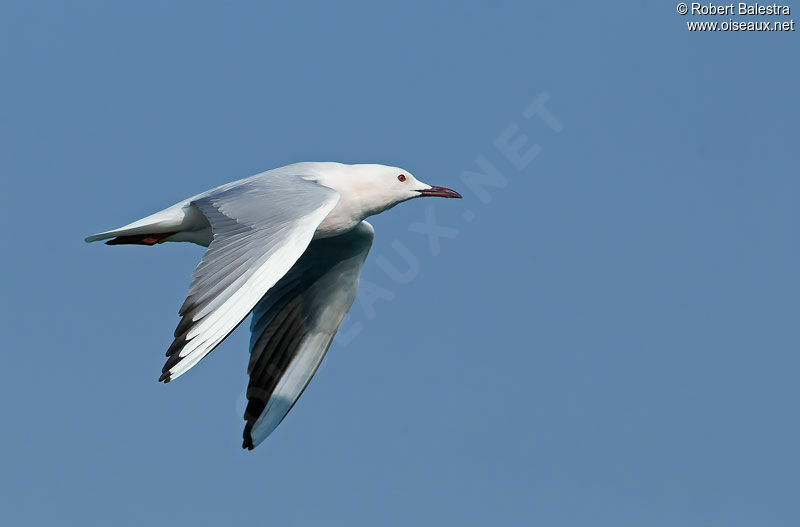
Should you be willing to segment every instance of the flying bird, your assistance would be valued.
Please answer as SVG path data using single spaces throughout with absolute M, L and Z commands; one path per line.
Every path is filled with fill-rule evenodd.
M 178 313 L 182 317 L 176 329 L 159 381 L 170 382 L 186 372 L 211 352 L 252 312 L 247 396 L 243 448 L 251 450 L 260 443 L 283 421 L 314 375 L 355 298 L 362 267 L 373 241 L 374 229 L 365 219 L 413 198 L 431 196 L 447 198 L 462 198 L 455 190 L 425 184 L 401 168 L 372 164 L 345 164 L 329 162 L 304 162 L 277 168 L 209 190 L 125 226 L 87 237 L 86 242 L 105 240 L 108 245 L 130 244 L 153 245 L 168 242 L 191 242 L 208 248 L 195 270 L 187 297 Z

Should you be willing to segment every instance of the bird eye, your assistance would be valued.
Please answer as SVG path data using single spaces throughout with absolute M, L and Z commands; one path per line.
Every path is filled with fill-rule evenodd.
M 401 174 L 396 178 L 401 182 L 405 182 L 406 180 L 406 176 L 402 174 Z

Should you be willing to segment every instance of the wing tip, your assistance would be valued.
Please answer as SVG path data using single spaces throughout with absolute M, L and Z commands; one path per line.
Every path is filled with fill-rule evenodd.
M 247 450 L 252 451 L 255 447 L 251 433 L 252 427 L 253 426 L 252 422 L 248 422 L 245 426 L 243 434 L 243 441 L 242 448 Z

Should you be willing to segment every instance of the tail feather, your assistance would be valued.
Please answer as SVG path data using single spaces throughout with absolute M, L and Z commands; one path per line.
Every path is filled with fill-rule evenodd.
M 197 225 L 207 221 L 199 211 L 189 205 L 187 200 L 151 215 L 119 228 L 99 233 L 85 238 L 86 243 L 103 240 L 108 240 L 108 245 L 127 244 L 133 244 L 152 245 L 182 231 L 190 231 L 196 229 Z

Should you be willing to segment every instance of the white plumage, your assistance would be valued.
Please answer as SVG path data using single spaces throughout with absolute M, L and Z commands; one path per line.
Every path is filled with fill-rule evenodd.
M 153 244 L 168 241 L 186 241 L 209 247 L 195 271 L 187 297 L 179 312 L 182 318 L 177 327 L 160 380 L 168 382 L 188 371 L 229 335 L 252 311 L 248 397 L 249 402 L 245 416 L 244 447 L 251 449 L 265 439 L 285 417 L 314 375 L 355 297 L 361 269 L 373 240 L 373 228 L 363 220 L 408 199 L 423 196 L 460 197 L 455 191 L 422 183 L 405 170 L 381 165 L 346 165 L 338 163 L 297 163 L 233 182 L 187 199 L 164 210 L 120 228 L 87 237 L 86 242 L 109 239 L 108 244 Z

